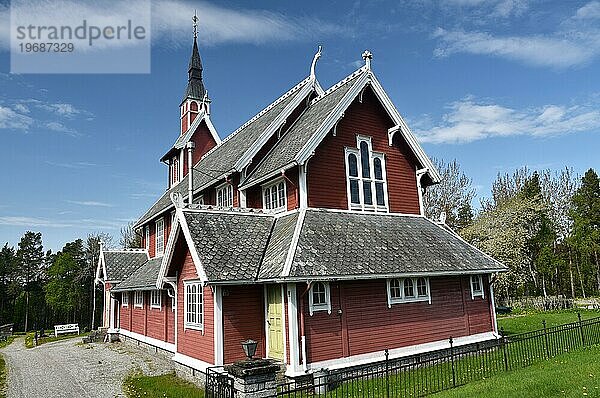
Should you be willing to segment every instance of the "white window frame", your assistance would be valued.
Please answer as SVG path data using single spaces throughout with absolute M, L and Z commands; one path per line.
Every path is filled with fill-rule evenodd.
M 151 290 L 150 293 L 150 308 L 153 309 L 161 309 L 162 307 L 162 291 L 160 290 Z M 156 298 L 158 298 L 157 302 Z
M 482 297 L 480 298 L 485 299 L 485 295 L 482 275 L 471 275 L 470 278 L 471 297 L 473 301 L 476 297 Z M 475 290 L 474 287 L 474 282 L 477 281 L 479 285 L 479 290 Z
M 162 217 L 156 221 L 155 226 L 155 257 L 164 254 L 165 244 L 165 227 L 164 218 Z M 158 234 L 160 230 L 160 235 Z
M 391 278 L 386 280 L 387 291 L 388 309 L 394 304 L 408 303 L 415 302 L 423 302 L 427 301 L 431 305 L 431 295 L 430 282 L 428 277 L 406 277 L 402 278 Z M 392 297 L 391 290 L 391 280 L 400 280 L 400 289 L 401 297 Z M 409 297 L 405 297 L 404 282 L 408 279 L 412 280 L 414 296 Z M 419 296 L 418 291 L 418 279 L 421 278 L 425 279 L 426 285 L 426 290 L 427 294 Z
M 170 167 L 171 175 L 171 186 L 173 186 L 180 182 L 180 165 L 179 158 L 178 156 L 174 156 L 171 161 L 171 169 Z
M 134 307 L 137 308 L 143 308 L 144 306 L 144 292 L 142 291 L 135 291 L 134 294 Z
M 121 301 L 122 307 L 128 307 L 129 303 L 129 292 L 122 292 L 122 296 Z
M 316 281 L 311 284 L 309 291 L 309 312 L 312 317 L 314 312 L 322 311 L 326 311 L 331 315 L 331 309 L 330 288 L 329 283 L 324 281 Z M 313 290 L 316 283 L 322 283 L 325 289 L 325 298 L 326 302 L 323 304 L 317 304 L 313 303 Z
M 226 182 L 216 188 L 216 205 L 220 207 L 233 207 L 233 187 L 230 183 Z M 228 195 L 227 200 L 223 199 L 223 201 L 219 202 L 219 193 L 221 192 L 223 193 L 221 197 L 224 198 L 226 193 Z
M 147 225 L 145 227 L 145 246 L 146 250 L 149 250 L 150 246 L 150 227 L 151 226 Z
M 374 152 L 372 146 L 371 137 L 359 135 L 357 133 L 356 142 L 357 140 L 356 148 L 345 147 L 346 180 L 348 209 L 353 210 L 369 212 L 389 212 L 389 203 L 387 183 L 386 159 L 384 153 Z M 360 148 L 362 142 L 366 143 L 368 147 L 369 157 L 369 165 L 371 173 L 369 178 L 363 177 L 362 172 L 362 162 Z M 350 171 L 348 159 L 349 153 L 355 155 L 357 159 L 357 167 L 358 177 L 350 177 L 349 171 Z M 368 181 L 371 186 L 372 200 L 374 204 L 368 205 L 364 203 L 364 194 L 363 183 Z M 359 203 L 352 203 L 350 180 L 358 181 Z M 376 182 L 383 183 L 384 205 L 377 205 L 377 201 Z M 383 180 L 376 180 L 374 164 L 375 159 L 380 159 L 382 171 Z
M 204 205 L 204 195 L 200 195 L 200 196 L 196 198 L 195 203 L 196 204 L 200 205 Z
M 286 182 L 284 178 L 279 178 L 262 186 L 262 195 L 263 209 L 278 212 L 287 210 L 287 186 Z M 275 189 L 276 195 L 276 207 L 271 207 L 272 195 L 273 189 Z M 283 183 L 283 204 L 280 205 L 281 201 L 279 185 Z M 265 193 L 269 190 L 269 200 L 267 203 L 265 200 Z
M 190 329 L 203 331 L 205 307 L 204 306 L 204 297 L 203 286 L 201 281 L 184 281 L 184 329 Z M 196 314 L 196 318 L 200 318 L 200 322 L 194 322 L 188 321 L 188 299 L 188 287 L 193 287 L 191 286 L 196 286 L 197 292 L 195 293 L 200 295 L 200 299 L 199 303 L 201 304 L 202 311 L 200 314 Z

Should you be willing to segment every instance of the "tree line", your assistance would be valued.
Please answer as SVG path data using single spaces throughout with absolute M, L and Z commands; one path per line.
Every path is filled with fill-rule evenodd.
M 18 331 L 38 330 L 51 327 L 56 324 L 78 323 L 82 329 L 96 328 L 102 320 L 102 287 L 94 284 L 95 274 L 99 256 L 100 242 L 111 243 L 113 238 L 106 234 L 90 234 L 85 241 L 80 239 L 65 244 L 61 251 L 54 253 L 50 250 L 44 251 L 41 233 L 28 231 L 21 238 L 17 247 L 10 247 L 7 242 L 0 251 L 0 324 L 13 323 Z
M 521 168 L 511 173 L 498 174 L 491 188 L 490 196 L 480 200 L 479 209 L 473 209 L 472 202 L 476 193 L 471 180 L 462 170 L 456 161 L 448 163 L 436 159 L 436 165 L 444 178 L 443 182 L 427 189 L 424 200 L 426 215 L 435 220 L 444 219 L 445 223 L 467 241 L 506 265 L 509 271 L 499 275 L 495 287 L 497 298 L 536 296 L 588 297 L 600 295 L 600 180 L 595 170 L 590 169 L 582 176 L 577 176 L 570 167 L 557 171 L 545 170 L 537 171 Z

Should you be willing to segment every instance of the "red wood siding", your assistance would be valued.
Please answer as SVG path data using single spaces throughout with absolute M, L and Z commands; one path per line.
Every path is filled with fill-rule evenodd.
M 216 146 L 216 142 L 213 137 L 205 121 L 202 121 L 192 136 L 190 141 L 195 143 L 195 147 L 192 155 L 193 165 L 197 164 L 201 157 L 208 152 L 208 151 Z M 186 176 L 188 173 L 188 157 L 187 150 L 184 149 L 183 175 Z
M 165 297 L 164 291 L 161 291 L 162 297 L 161 308 L 150 308 L 150 292 L 147 292 L 148 303 L 147 322 L 147 331 L 146 336 L 162 341 L 166 341 L 165 330 L 165 312 L 164 303 Z
M 467 277 L 430 278 L 432 305 L 424 302 L 394 304 L 388 309 L 386 284 L 385 280 L 332 283 L 330 287 L 332 309 L 332 313 L 316 312 L 310 317 L 307 296 L 303 297 L 304 303 L 305 329 L 307 344 L 307 354 L 309 362 L 320 361 L 408 346 L 447 339 L 451 336 L 459 337 L 493 330 L 489 304 L 489 286 L 485 282 L 486 298 L 472 300 Z M 342 316 L 337 313 L 341 308 Z
M 120 323 L 118 327 L 126 330 L 130 330 L 130 315 L 131 311 L 129 306 L 131 305 L 131 299 L 127 307 L 124 307 L 120 304 L 122 304 L 122 296 L 125 294 L 130 294 L 128 293 L 121 293 L 121 296 L 119 302 L 119 321 Z
M 298 168 L 294 167 L 286 171 L 285 175 L 288 179 L 285 179 L 287 204 L 287 210 L 292 210 L 299 207 L 299 199 L 298 176 Z M 254 208 L 263 209 L 263 203 L 262 186 L 266 185 L 275 180 L 282 177 L 279 175 L 270 180 L 255 186 L 250 187 L 246 191 L 246 204 L 248 208 Z
M 175 312 L 172 308 L 172 298 L 165 293 L 166 301 L 164 306 L 166 314 L 166 342 L 174 344 L 175 342 Z
M 223 317 L 224 339 L 224 363 L 232 363 L 236 361 L 246 359 L 242 348 L 240 342 L 248 339 L 252 339 L 258 342 L 257 353 L 260 357 L 265 357 L 264 304 L 263 285 L 252 285 L 250 286 L 228 286 L 223 288 Z
M 309 161 L 307 178 L 309 207 L 347 209 L 348 205 L 346 183 L 345 156 L 344 149 L 348 147 L 356 148 L 356 134 L 372 137 L 373 151 L 385 153 L 387 178 L 389 207 L 391 212 L 418 214 L 420 210 L 416 182 L 415 170 L 417 165 L 415 158 L 397 133 L 393 147 L 388 144 L 388 129 L 394 125 L 370 89 L 365 92 L 362 104 L 356 99 L 347 110 L 344 117 L 338 125 L 335 137 L 331 131 L 317 148 L 314 157 Z
M 130 297 L 131 301 L 129 305 L 131 310 L 131 331 L 145 336 L 146 328 L 146 312 L 148 304 L 148 298 L 145 291 L 144 294 L 144 301 L 143 308 L 135 307 L 134 302 L 134 293 L 132 292 Z
M 204 330 L 184 329 L 184 296 L 185 292 L 184 285 L 184 280 L 194 280 L 198 278 L 195 267 L 190 252 L 186 248 L 186 253 L 182 264 L 179 265 L 178 292 L 178 339 L 177 343 L 179 352 L 183 354 L 209 363 L 214 363 L 214 336 L 213 319 L 214 315 L 213 302 L 213 295 L 210 287 L 205 287 L 203 292 Z

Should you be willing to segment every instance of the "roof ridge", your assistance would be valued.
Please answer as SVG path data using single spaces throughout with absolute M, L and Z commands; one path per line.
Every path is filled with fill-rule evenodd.
M 233 132 L 226 137 L 222 139 L 221 144 L 218 145 L 212 148 L 203 155 L 200 160 L 203 159 L 243 130 L 249 125 L 255 121 L 269 111 L 274 107 L 290 96 L 297 91 L 306 83 L 311 80 L 310 76 L 300 82 L 283 94 L 278 98 L 254 116 L 239 127 Z
M 357 76 L 364 72 L 370 70 L 365 66 L 363 66 L 341 80 L 326 90 L 324 92 L 321 96 L 318 96 L 312 100 L 310 104 L 311 106 L 319 101 L 326 96 L 336 90 L 343 85 Z
M 146 249 L 140 248 L 123 248 L 121 249 L 107 250 L 103 250 L 103 253 L 146 253 Z
M 276 213 L 272 210 L 253 208 L 231 207 L 227 207 L 212 205 L 207 205 L 194 204 L 188 205 L 181 210 L 193 213 L 195 212 L 210 213 L 242 214 L 245 215 L 259 215 L 263 216 L 266 215 L 270 216 L 274 216 Z

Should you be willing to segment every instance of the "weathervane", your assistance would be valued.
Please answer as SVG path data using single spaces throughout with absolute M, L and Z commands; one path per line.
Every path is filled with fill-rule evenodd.
M 193 23 L 194 39 L 198 38 L 197 37 L 197 36 L 198 18 L 196 14 L 196 10 L 194 11 L 194 15 L 192 19 Z
M 371 61 L 373 57 L 372 53 L 369 50 L 365 50 L 362 55 L 362 57 L 365 61 L 366 66 L 370 71 L 371 67 Z

